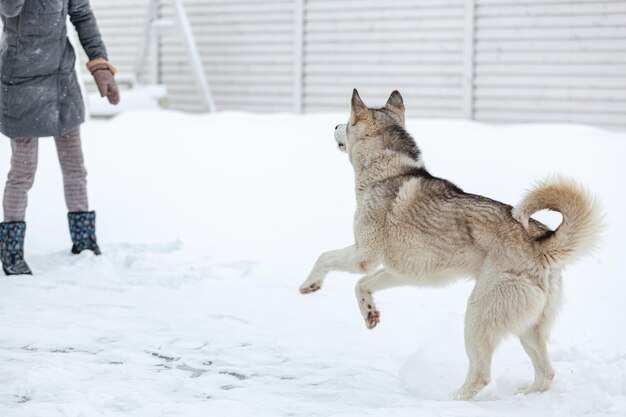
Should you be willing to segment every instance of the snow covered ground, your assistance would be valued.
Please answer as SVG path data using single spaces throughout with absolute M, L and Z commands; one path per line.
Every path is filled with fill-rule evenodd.
M 198 416 L 227 417 L 303 416 L 363 417 L 444 416 L 624 416 L 626 412 L 626 278 L 623 273 L 626 251 L 626 198 L 624 194 L 626 132 L 609 132 L 589 127 L 548 125 L 493 126 L 464 121 L 411 120 L 407 125 L 423 150 L 428 169 L 470 191 L 514 204 L 534 181 L 556 171 L 574 177 L 594 190 L 605 206 L 608 227 L 600 250 L 565 273 L 565 302 L 554 330 L 550 350 L 557 375 L 550 392 L 525 396 L 516 392 L 532 379 L 532 366 L 517 340 L 510 338 L 501 345 L 494 358 L 493 382 L 472 402 L 451 402 L 448 395 L 461 384 L 467 367 L 463 343 L 463 314 L 472 283 L 463 281 L 444 289 L 402 288 L 379 293 L 377 300 L 383 317 L 374 331 L 365 330 L 352 290 L 357 276 L 332 273 L 321 292 L 304 297 L 297 290 L 320 251 L 350 245 L 354 204 L 352 171 L 345 155 L 336 150 L 332 136 L 333 126 L 346 120 L 347 114 L 293 116 L 228 113 L 211 116 L 150 111 L 126 113 L 110 121 L 91 121 L 83 127 L 92 207 L 98 212 L 99 239 L 105 256 L 71 256 L 60 177 L 52 140 L 42 140 L 39 169 L 28 212 L 27 258 L 36 276 L 0 279 L 0 417 Z M 0 178 L 5 178 L 9 157 L 9 141 L 0 140 Z M 558 216 L 541 217 L 555 226 Z

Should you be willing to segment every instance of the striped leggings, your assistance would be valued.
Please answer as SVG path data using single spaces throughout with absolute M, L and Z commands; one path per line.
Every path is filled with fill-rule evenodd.
M 16 221 L 24 221 L 27 204 L 27 195 L 34 182 L 38 159 L 38 138 L 16 138 L 11 140 L 12 153 L 11 166 L 4 191 L 3 206 L 5 222 Z M 66 204 L 69 212 L 88 211 L 88 204 L 86 184 L 86 173 L 81 145 L 80 130 L 79 127 L 66 134 L 54 138 L 62 171 Z

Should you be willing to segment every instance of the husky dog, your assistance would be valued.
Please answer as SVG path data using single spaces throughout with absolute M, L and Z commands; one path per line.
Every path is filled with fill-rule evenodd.
M 382 289 L 406 285 L 444 285 L 459 277 L 473 277 L 476 283 L 468 302 L 465 318 L 465 344 L 470 366 L 465 382 L 454 394 L 455 399 L 470 400 L 489 382 L 492 353 L 506 334 L 516 334 L 533 363 L 535 379 L 525 392 L 542 392 L 550 387 L 554 374 L 547 352 L 547 338 L 561 300 L 561 272 L 565 265 L 586 254 L 595 244 L 601 225 L 601 211 L 592 196 L 572 180 L 556 177 L 539 184 L 515 207 L 477 195 L 466 193 L 449 181 L 432 176 L 425 168 L 421 152 L 405 128 L 405 110 L 401 95 L 394 90 L 383 109 L 367 108 L 355 89 L 351 101 L 351 113 L 348 123 L 336 127 L 335 136 L 339 149 L 347 153 L 354 169 L 357 207 L 354 222 L 355 244 L 346 248 L 322 253 L 299 290 L 304 294 L 318 291 L 330 270 L 366 274 L 356 285 L 357 301 L 366 325 L 370 330 L 379 323 L 380 317 L 372 295 Z M 564 217 L 561 225 L 554 231 L 529 217 L 541 209 L 557 210 Z

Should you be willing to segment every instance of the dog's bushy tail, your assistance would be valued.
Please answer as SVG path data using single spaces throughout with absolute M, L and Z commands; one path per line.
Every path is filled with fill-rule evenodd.
M 602 227 L 603 214 L 599 204 L 590 192 L 571 179 L 558 176 L 554 176 L 539 183 L 527 194 L 520 204 L 513 209 L 512 215 L 517 220 L 528 230 L 529 219 L 531 215 L 540 210 L 546 209 L 562 213 L 563 221 L 553 233 L 537 239 L 536 243 L 540 253 L 548 264 L 552 266 L 565 264 L 575 260 L 589 253 L 594 247 L 598 240 Z

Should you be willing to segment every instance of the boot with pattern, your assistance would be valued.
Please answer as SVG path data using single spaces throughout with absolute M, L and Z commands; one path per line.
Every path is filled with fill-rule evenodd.
M 68 218 L 71 238 L 73 243 L 71 251 L 74 254 L 78 254 L 85 250 L 89 250 L 98 255 L 102 254 L 97 244 L 95 232 L 95 211 L 90 212 L 72 212 L 68 213 Z
M 6 275 L 32 275 L 31 271 L 24 259 L 24 242 L 26 227 L 25 222 L 5 222 L 0 224 L 0 259 L 2 263 L 3 269 Z

